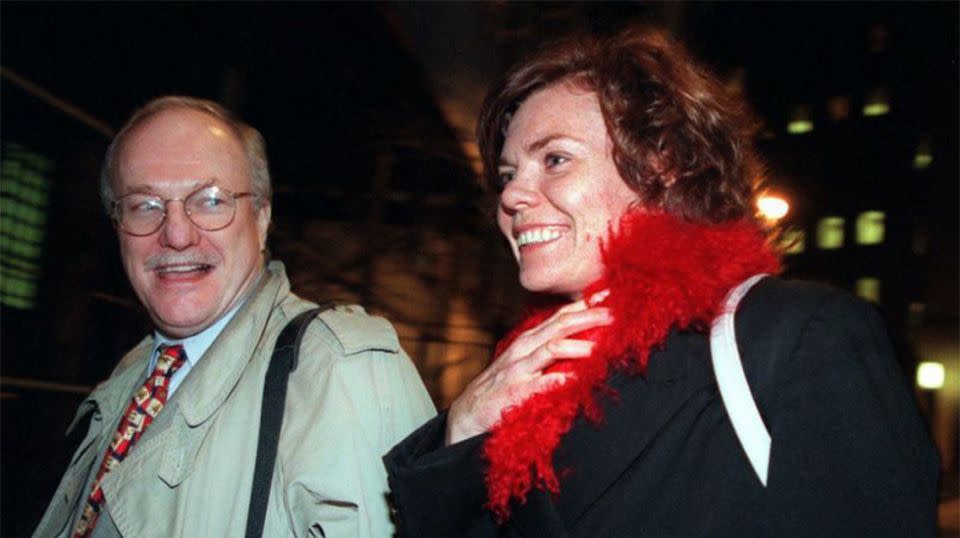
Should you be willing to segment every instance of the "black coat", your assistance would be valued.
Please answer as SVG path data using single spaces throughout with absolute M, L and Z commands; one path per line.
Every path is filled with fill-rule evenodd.
M 396 446 L 385 458 L 400 536 L 480 537 L 493 536 L 555 537 L 700 536 L 935 536 L 938 465 L 936 453 L 891 350 L 884 328 L 873 308 L 852 296 L 829 288 L 768 278 L 757 284 L 743 300 L 736 316 L 737 339 L 748 380 L 773 441 L 767 489 L 756 477 L 732 429 L 715 382 L 706 334 L 675 331 L 651 358 L 646 377 L 615 374 L 608 381 L 620 397 L 604 401 L 604 423 L 598 427 L 580 419 L 562 441 L 554 460 L 561 477 L 561 493 L 555 498 L 536 489 L 524 505 L 513 504 L 512 518 L 499 528 L 487 509 L 480 449 L 486 435 L 443 448 L 445 414 L 429 422 Z

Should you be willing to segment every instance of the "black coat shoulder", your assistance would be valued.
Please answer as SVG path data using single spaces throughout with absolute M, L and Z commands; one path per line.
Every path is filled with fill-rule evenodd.
M 766 489 L 753 474 L 729 422 L 713 376 L 707 334 L 675 331 L 652 356 L 646 377 L 619 372 L 609 380 L 618 397 L 605 400 L 603 424 L 579 420 L 558 449 L 554 462 L 562 471 L 560 495 L 555 497 L 534 490 L 504 526 L 497 526 L 487 510 L 481 436 L 444 448 L 445 415 L 437 417 L 395 447 L 384 459 L 395 498 L 400 536 L 779 536 L 934 536 L 938 460 L 892 352 L 876 309 L 848 293 L 821 285 L 770 278 L 760 281 L 745 297 L 735 317 L 737 340 L 752 390 L 772 438 L 770 473 Z

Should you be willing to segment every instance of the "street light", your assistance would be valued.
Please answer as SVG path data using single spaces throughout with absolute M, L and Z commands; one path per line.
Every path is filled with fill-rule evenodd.
M 784 217 L 789 212 L 789 204 L 784 198 L 773 195 L 761 195 L 757 201 L 757 207 L 760 215 L 766 220 L 771 223 L 775 223 Z
M 933 390 L 942 389 L 945 379 L 945 372 L 944 365 L 939 362 L 930 361 L 920 362 L 917 368 L 916 375 L 916 381 L 918 386 L 924 389 Z

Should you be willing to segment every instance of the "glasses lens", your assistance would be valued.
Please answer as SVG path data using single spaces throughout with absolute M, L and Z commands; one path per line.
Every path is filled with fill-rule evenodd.
M 235 197 L 228 191 L 216 186 L 211 186 L 192 193 L 184 202 L 186 209 L 191 219 L 199 228 L 210 231 L 223 228 L 230 224 L 233 218 L 236 204 Z
M 165 208 L 163 200 L 158 197 L 145 194 L 135 193 L 119 198 L 116 208 L 118 221 L 123 229 L 132 234 L 141 235 L 146 235 L 155 231 L 163 220 Z

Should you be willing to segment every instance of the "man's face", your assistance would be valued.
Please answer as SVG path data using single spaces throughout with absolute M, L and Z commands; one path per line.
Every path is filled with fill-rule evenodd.
M 216 231 L 204 231 L 194 225 L 185 214 L 182 201 L 168 202 L 166 218 L 159 230 L 147 236 L 133 236 L 117 228 L 123 264 L 131 284 L 158 329 L 169 337 L 182 338 L 196 334 L 209 326 L 238 303 L 256 281 L 264 264 L 263 254 L 270 217 L 269 204 L 255 212 L 256 197 L 244 197 L 237 200 L 236 213 L 231 225 Z M 148 118 L 128 133 L 117 153 L 113 190 L 115 198 L 136 192 L 155 194 L 161 198 L 181 200 L 200 187 L 213 183 L 234 193 L 249 192 L 251 187 L 249 166 L 242 145 L 227 125 L 213 117 L 196 110 L 182 108 L 162 111 Z

